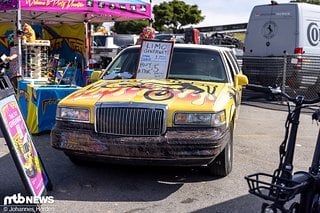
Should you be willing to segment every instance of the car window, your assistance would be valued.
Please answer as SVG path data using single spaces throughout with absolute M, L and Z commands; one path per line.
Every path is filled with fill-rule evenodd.
M 235 74 L 238 74 L 240 69 L 238 63 L 237 64 L 237 59 L 234 54 L 230 51 L 226 51 L 226 53 L 229 57 L 234 67 Z
M 114 41 L 113 41 L 115 45 L 120 46 L 122 48 L 123 48 L 134 45 L 135 41 L 134 43 L 134 37 L 131 35 L 115 35 L 114 37 Z
M 228 56 L 224 51 L 223 54 L 224 54 L 226 61 L 225 59 L 230 75 L 231 81 L 232 83 L 235 75 L 234 71 L 234 67 L 233 67 L 229 57 Z
M 94 46 L 99 46 L 97 47 L 104 46 L 105 46 L 106 42 L 106 36 L 95 36 L 93 37 L 94 41 L 93 42 Z
M 139 56 L 139 50 L 137 49 L 128 49 L 124 51 L 116 58 L 116 60 L 107 67 L 107 70 L 104 75 L 103 78 L 108 79 L 108 77 L 113 78 L 113 76 L 124 77 L 120 75 L 124 73 L 131 75 L 127 76 L 130 78 L 135 74 L 137 67 Z M 111 75 L 111 76 L 107 76 L 110 75 Z
M 232 79 L 234 79 L 234 76 L 239 73 L 239 70 L 237 62 L 235 60 L 234 55 L 230 52 L 232 51 L 226 51 L 224 52 L 227 62 L 228 62 L 228 66 L 231 68 L 230 72 L 232 76 Z
M 180 79 L 191 80 L 204 81 L 223 82 L 227 82 L 227 77 L 220 54 L 216 51 L 208 50 L 204 49 L 186 48 L 174 48 L 173 55 L 171 65 L 168 78 L 173 79 Z M 115 77 L 113 76 L 122 77 L 123 79 L 122 73 L 127 73 L 132 74 L 128 77 L 133 77 L 137 69 L 139 57 L 139 48 L 131 48 L 133 49 L 128 49 L 121 53 L 109 67 L 108 67 L 104 77 L 106 79 L 110 79 Z
M 179 79 L 196 80 L 203 81 L 226 82 L 227 78 L 220 54 L 216 51 L 208 50 L 204 49 L 186 48 L 175 48 L 174 51 L 170 71 L 169 78 L 175 79 Z

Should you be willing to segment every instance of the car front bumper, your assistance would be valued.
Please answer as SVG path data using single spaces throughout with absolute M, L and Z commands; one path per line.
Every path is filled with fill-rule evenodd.
M 222 151 L 229 138 L 229 134 L 226 134 L 229 129 L 205 128 L 182 129 L 176 128 L 168 128 L 165 135 L 154 137 L 140 137 L 118 136 L 95 133 L 93 125 L 86 124 L 80 124 L 58 121 L 51 132 L 51 144 L 54 148 L 63 150 L 67 154 L 95 160 L 112 161 L 112 160 L 137 164 L 150 164 L 191 166 L 206 165 L 213 161 L 216 156 Z

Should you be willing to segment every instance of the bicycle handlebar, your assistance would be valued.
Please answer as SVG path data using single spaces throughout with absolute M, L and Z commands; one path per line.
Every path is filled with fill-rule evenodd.
M 302 104 L 313 104 L 318 103 L 320 102 L 320 94 L 318 94 L 319 96 L 318 98 L 308 100 L 303 98 L 305 97 L 303 96 L 296 96 L 295 98 L 290 96 L 286 93 L 282 91 L 279 87 L 274 88 L 272 87 L 267 87 L 259 85 L 251 84 L 249 84 L 245 87 L 248 89 L 259 92 L 268 93 L 270 94 L 271 93 L 275 95 L 279 95 L 294 103 L 297 103 L 298 101 L 302 101 Z

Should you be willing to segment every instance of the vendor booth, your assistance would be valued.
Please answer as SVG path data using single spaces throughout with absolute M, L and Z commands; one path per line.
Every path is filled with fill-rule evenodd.
M 19 73 L 23 77 L 18 83 L 17 94 L 18 102 L 24 118 L 31 133 L 35 134 L 50 130 L 53 126 L 55 122 L 55 113 L 58 102 L 67 95 L 87 84 L 90 73 L 88 66 L 90 47 L 89 34 L 88 30 L 90 24 L 95 23 L 132 20 L 137 19 L 151 19 L 151 3 L 139 0 L 117 0 L 113 1 L 93 0 L 75 0 L 71 1 L 65 0 L 58 1 L 0 0 L 0 51 L 5 54 L 10 55 L 8 36 L 13 33 L 16 37 L 20 36 L 18 42 L 19 50 L 19 58 L 20 68 Z M 28 31 L 32 31 L 31 36 L 28 37 Z M 15 32 L 24 32 L 20 35 Z

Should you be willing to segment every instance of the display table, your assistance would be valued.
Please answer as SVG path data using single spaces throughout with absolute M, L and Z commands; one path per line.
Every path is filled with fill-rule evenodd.
M 27 92 L 27 86 L 28 84 L 35 85 L 46 85 L 47 81 L 47 79 L 37 79 L 25 78 L 23 79 L 18 81 L 18 84 L 17 97 L 20 108 L 20 110 L 25 120 L 27 119 L 28 108 L 27 107 L 29 98 Z
M 37 134 L 42 132 L 51 130 L 55 122 L 55 118 L 57 105 L 60 100 L 81 87 L 75 86 L 59 85 L 42 85 L 29 83 L 21 81 L 23 82 L 18 82 L 22 85 L 26 84 L 27 90 L 25 92 L 18 87 L 18 91 L 19 95 L 18 97 L 19 105 L 25 119 L 27 125 L 31 134 Z

